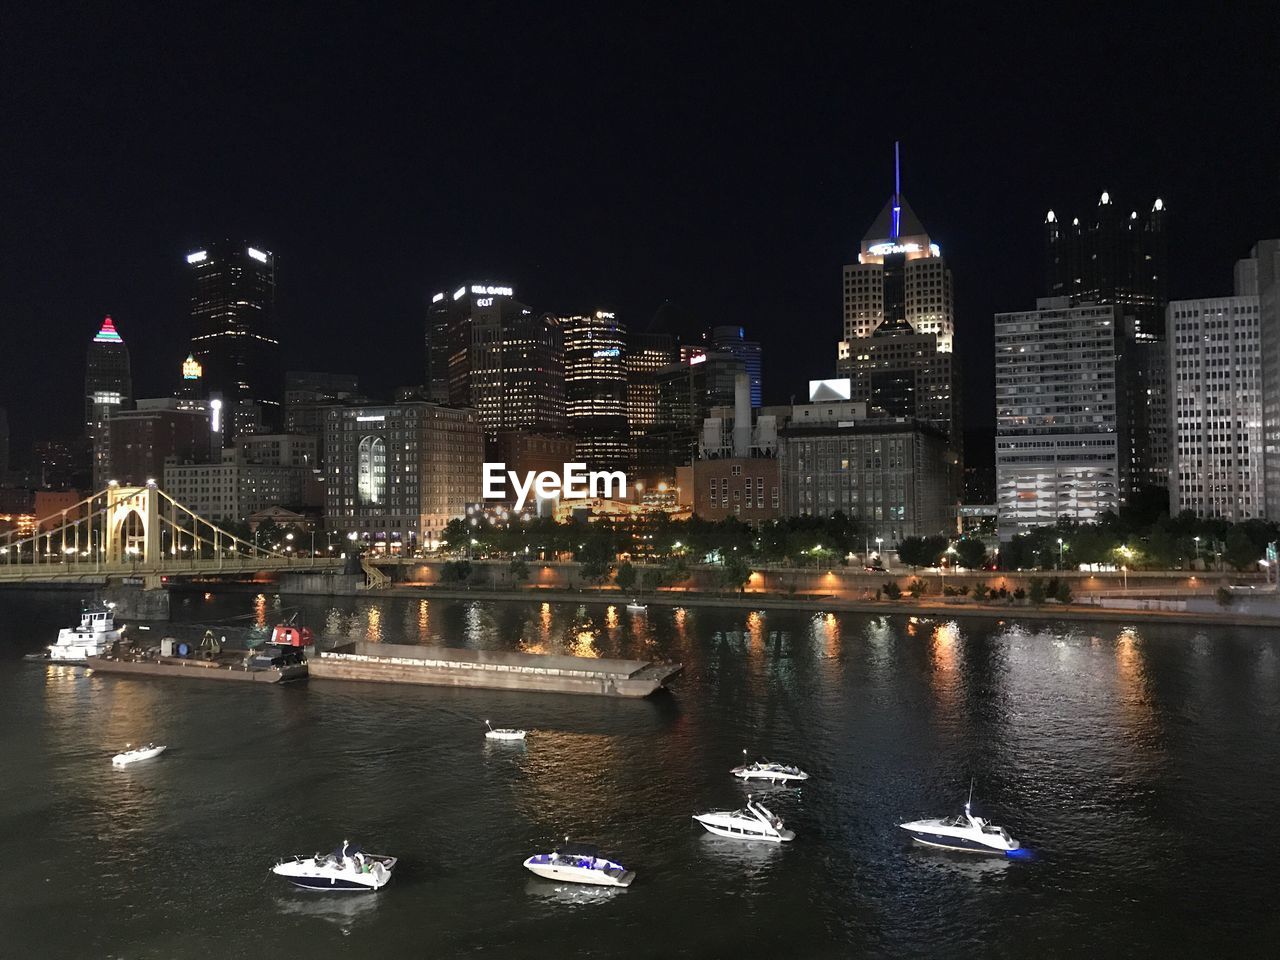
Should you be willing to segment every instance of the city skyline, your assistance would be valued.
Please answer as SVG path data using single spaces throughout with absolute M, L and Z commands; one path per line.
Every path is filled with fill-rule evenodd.
M 191 116 L 175 108 L 194 80 L 151 87 L 169 57 L 200 54 L 231 26 L 211 22 L 208 41 L 188 41 L 148 62 L 127 62 L 105 42 L 72 40 L 38 71 L 10 62 L 18 106 L 52 111 L 75 92 L 88 119 L 112 125 L 111 148 L 52 166 L 40 161 L 66 149 L 40 121 L 30 125 L 24 150 L 5 159 L 7 219 L 0 231 L 0 319 L 18 356 L 76 353 L 107 312 L 129 331 L 137 396 L 167 395 L 190 340 L 183 256 L 212 237 L 259 237 L 279 259 L 278 306 L 285 369 L 353 369 L 377 395 L 420 380 L 420 328 L 430 296 L 451 278 L 512 284 L 537 312 L 571 313 L 590 306 L 614 311 L 630 331 L 643 332 L 666 301 L 691 318 L 687 336 L 716 325 L 744 325 L 766 353 L 766 404 L 802 395 L 807 378 L 832 375 L 842 319 L 834 271 L 852 258 L 869 221 L 893 189 L 893 141 L 902 141 L 902 189 L 945 251 L 956 276 L 956 353 L 967 372 L 965 428 L 989 430 L 993 423 L 992 316 L 1031 303 L 1042 281 L 1044 215 L 1048 209 L 1087 211 L 1104 190 L 1128 209 L 1159 195 L 1170 208 L 1170 297 L 1204 297 L 1227 288 L 1232 266 L 1259 238 L 1280 234 L 1280 187 L 1273 173 L 1280 137 L 1262 113 L 1266 98 L 1227 97 L 1206 61 L 1183 74 L 1122 53 L 1185 39 L 1206 50 L 1229 49 L 1252 34 L 1247 15 L 1231 11 L 1208 33 L 1175 23 L 1157 37 L 1140 21 L 1118 21 L 1077 50 L 1079 65 L 1109 63 L 1109 80 L 1064 88 L 1042 80 L 993 88 L 997 72 L 958 51 L 997 45 L 966 23 L 958 36 L 933 23 L 911 37 L 941 72 L 962 70 L 975 89 L 998 90 L 999 102 L 938 105 L 918 91 L 888 84 L 875 106 L 848 102 L 848 120 L 834 123 L 817 83 L 851 95 L 888 56 L 869 49 L 862 69 L 832 41 L 783 29 L 777 48 L 805 51 L 811 86 L 785 90 L 770 63 L 735 92 L 696 84 L 702 70 L 685 40 L 671 39 L 671 69 L 638 92 L 626 80 L 640 65 L 639 42 L 610 41 L 617 62 L 592 93 L 574 72 L 537 94 L 480 78 L 465 88 L 449 74 L 464 45 L 485 38 L 478 24 L 444 22 L 461 40 L 396 83 L 379 68 L 348 81 L 341 72 L 320 82 L 327 106 L 366 135 L 331 144 L 310 140 L 311 93 L 288 81 L 263 49 L 247 50 L 247 83 L 273 86 L 273 111 L 233 118 L 237 135 L 262 149 L 229 165 L 196 149 L 204 120 L 232 121 L 219 104 L 188 104 Z M 393 121 L 427 80 L 458 95 L 430 127 L 462 131 L 488 106 L 493 135 L 544 143 L 562 139 L 590 117 L 596 148 L 582 155 L 521 149 L 471 166 L 424 152 L 432 138 Z M 59 364 L 53 373 L 13 369 L 0 388 L 17 451 L 44 437 L 75 432 L 77 373 Z M 527 25 L 531 31 L 501 75 L 579 36 L 550 17 Z M 1229 177 L 1203 177 L 1226 130 L 1250 131 Z M 754 42 L 750 23 L 706 55 L 728 65 Z M 1233 85 L 1261 92 L 1273 81 L 1260 60 L 1232 78 Z M 83 92 L 77 81 L 96 66 L 110 79 L 111 96 Z M 215 88 L 233 81 L 215 56 L 201 82 Z M 1010 52 L 1031 51 L 1043 26 L 1007 43 Z M 267 35 L 302 28 L 267 14 Z M 38 417 L 15 417 L 21 397 L 34 397 Z M 1014 134 L 999 119 L 1012 109 L 1027 120 Z M 390 91 L 361 118 L 371 86 Z M 807 331 L 811 349 L 794 349 L 797 324 Z M 131 93 L 138 109 L 120 114 L 120 93 Z M 375 16 L 352 42 L 379 33 Z M 318 41 L 302 32 L 300 52 Z

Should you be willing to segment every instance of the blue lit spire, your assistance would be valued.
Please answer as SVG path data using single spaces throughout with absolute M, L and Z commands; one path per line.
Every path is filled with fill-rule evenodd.
M 900 235 L 901 203 L 900 170 L 899 142 L 895 141 L 894 153 L 895 157 L 895 188 L 893 200 L 892 218 L 891 239 L 896 240 Z

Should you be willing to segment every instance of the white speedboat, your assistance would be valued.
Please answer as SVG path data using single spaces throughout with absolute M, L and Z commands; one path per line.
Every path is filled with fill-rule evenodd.
M 794 840 L 794 832 L 785 828 L 782 820 L 762 805 L 748 797 L 747 807 L 734 811 L 715 811 L 692 816 L 709 832 L 716 835 L 734 839 L 773 842 L 784 842 Z
M 355 891 L 378 890 L 390 881 L 397 857 L 365 853 L 356 845 L 344 841 L 341 847 L 329 854 L 317 853 L 312 857 L 300 856 L 277 862 L 270 872 L 285 878 L 296 885 L 304 888 L 331 891 Z
M 732 769 L 730 773 L 742 780 L 766 780 L 773 783 L 809 780 L 809 775 L 798 767 L 794 765 L 770 762 L 763 759 L 741 765 Z M 743 750 L 745 762 L 747 751 Z
M 126 744 L 126 750 L 112 757 L 112 764 L 116 766 L 122 766 L 156 757 L 166 750 L 167 745 L 156 745 L 151 742 L 140 747 L 130 749 L 131 745 Z
M 626 605 L 626 609 L 631 612 L 643 612 L 647 611 L 647 605 L 639 602 L 633 599 L 631 602 Z
M 965 804 L 963 814 L 945 818 L 927 819 L 901 823 L 900 828 L 908 832 L 916 842 L 933 847 L 959 851 L 999 855 L 1014 858 L 1021 858 L 1027 853 L 1016 839 L 1012 838 L 1007 830 L 971 813 L 972 787 L 969 801 Z
M 86 604 L 82 611 L 79 627 L 61 628 L 56 643 L 48 646 L 48 661 L 55 663 L 72 663 L 85 664 L 89 656 L 101 656 L 111 645 L 122 636 L 123 630 L 115 628 L 113 608 L 100 604 Z
M 502 728 L 493 728 L 487 719 L 485 722 L 488 729 L 485 736 L 487 740 L 508 741 L 524 741 L 528 732 L 522 729 Z
M 601 886 L 628 887 L 635 878 L 634 872 L 611 860 L 601 857 L 596 847 L 569 843 L 567 839 L 551 853 L 535 854 L 524 861 L 524 866 L 538 876 L 550 880 Z

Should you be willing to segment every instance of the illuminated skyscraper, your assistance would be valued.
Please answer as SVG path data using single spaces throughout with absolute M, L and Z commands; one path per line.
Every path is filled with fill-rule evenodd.
M 575 438 L 575 456 L 593 469 L 617 469 L 626 467 L 630 459 L 630 442 L 627 415 L 627 373 L 625 359 L 626 340 L 625 331 L 612 312 L 597 310 L 592 314 L 559 318 L 559 325 L 563 334 L 566 390 L 566 406 L 569 429 Z
M 750 403 L 753 408 L 759 408 L 763 401 L 762 378 L 762 354 L 760 342 L 746 339 L 744 328 L 740 326 L 722 325 L 714 327 L 704 335 L 704 340 L 708 345 L 708 349 L 714 352 L 730 354 L 741 360 L 749 377 L 750 385 Z
M 85 384 L 85 434 L 92 452 L 92 479 L 95 489 L 102 489 L 110 478 L 110 447 L 108 438 L 107 425 L 112 416 L 121 411 L 132 409 L 133 399 L 129 352 L 111 317 L 107 316 L 88 347 Z
M 225 421 L 224 436 L 228 442 L 263 425 L 273 427 L 279 420 L 283 383 L 275 305 L 275 258 L 271 252 L 243 243 L 224 240 L 188 253 L 186 260 L 191 277 L 191 357 L 201 368 L 204 394 L 222 398 Z
M 1077 522 L 1097 522 L 1105 513 L 1119 510 L 1129 489 L 1126 382 L 1123 374 L 1126 345 L 1122 317 L 1118 305 L 1076 304 L 1068 297 L 1038 299 L 1035 310 L 995 314 L 996 421 L 996 456 L 998 523 L 1002 541 L 1065 516 Z
M 952 493 L 958 502 L 963 471 L 959 383 L 952 350 L 955 324 L 952 277 L 939 245 L 934 243 L 901 192 L 895 144 L 895 191 L 864 237 L 856 261 L 843 269 L 844 338 L 838 346 L 837 369 L 851 380 L 851 400 L 866 402 L 870 415 L 923 420 L 948 435 L 952 451 Z
M 493 442 L 500 430 L 529 429 L 558 432 L 566 429 L 563 338 L 555 318 L 536 316 L 530 308 L 514 299 L 513 287 L 476 284 L 461 286 L 451 294 L 436 294 L 429 309 L 425 329 L 427 395 L 454 406 L 476 408 L 488 439 Z
M 1120 306 L 1128 342 L 1123 374 L 1130 403 L 1124 414 L 1128 419 L 1129 471 L 1134 489 L 1146 485 L 1165 486 L 1168 480 L 1169 458 L 1168 354 L 1164 347 L 1167 297 L 1167 212 L 1163 200 L 1156 198 L 1148 213 L 1126 212 L 1104 191 L 1091 214 L 1064 222 L 1051 210 L 1046 214 L 1046 297 L 1068 297 L 1072 302 Z

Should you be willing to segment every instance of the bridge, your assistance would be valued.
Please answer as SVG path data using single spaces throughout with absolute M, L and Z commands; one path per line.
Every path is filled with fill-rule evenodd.
M 115 484 L 35 523 L 34 531 L 21 534 L 15 530 L 0 534 L 0 583 L 69 581 L 99 582 L 108 577 L 139 577 L 149 586 L 158 586 L 163 578 L 253 574 L 263 572 L 337 569 L 343 562 L 340 558 L 307 556 L 275 550 L 245 540 L 203 518 L 159 489 L 153 481 L 139 487 Z

